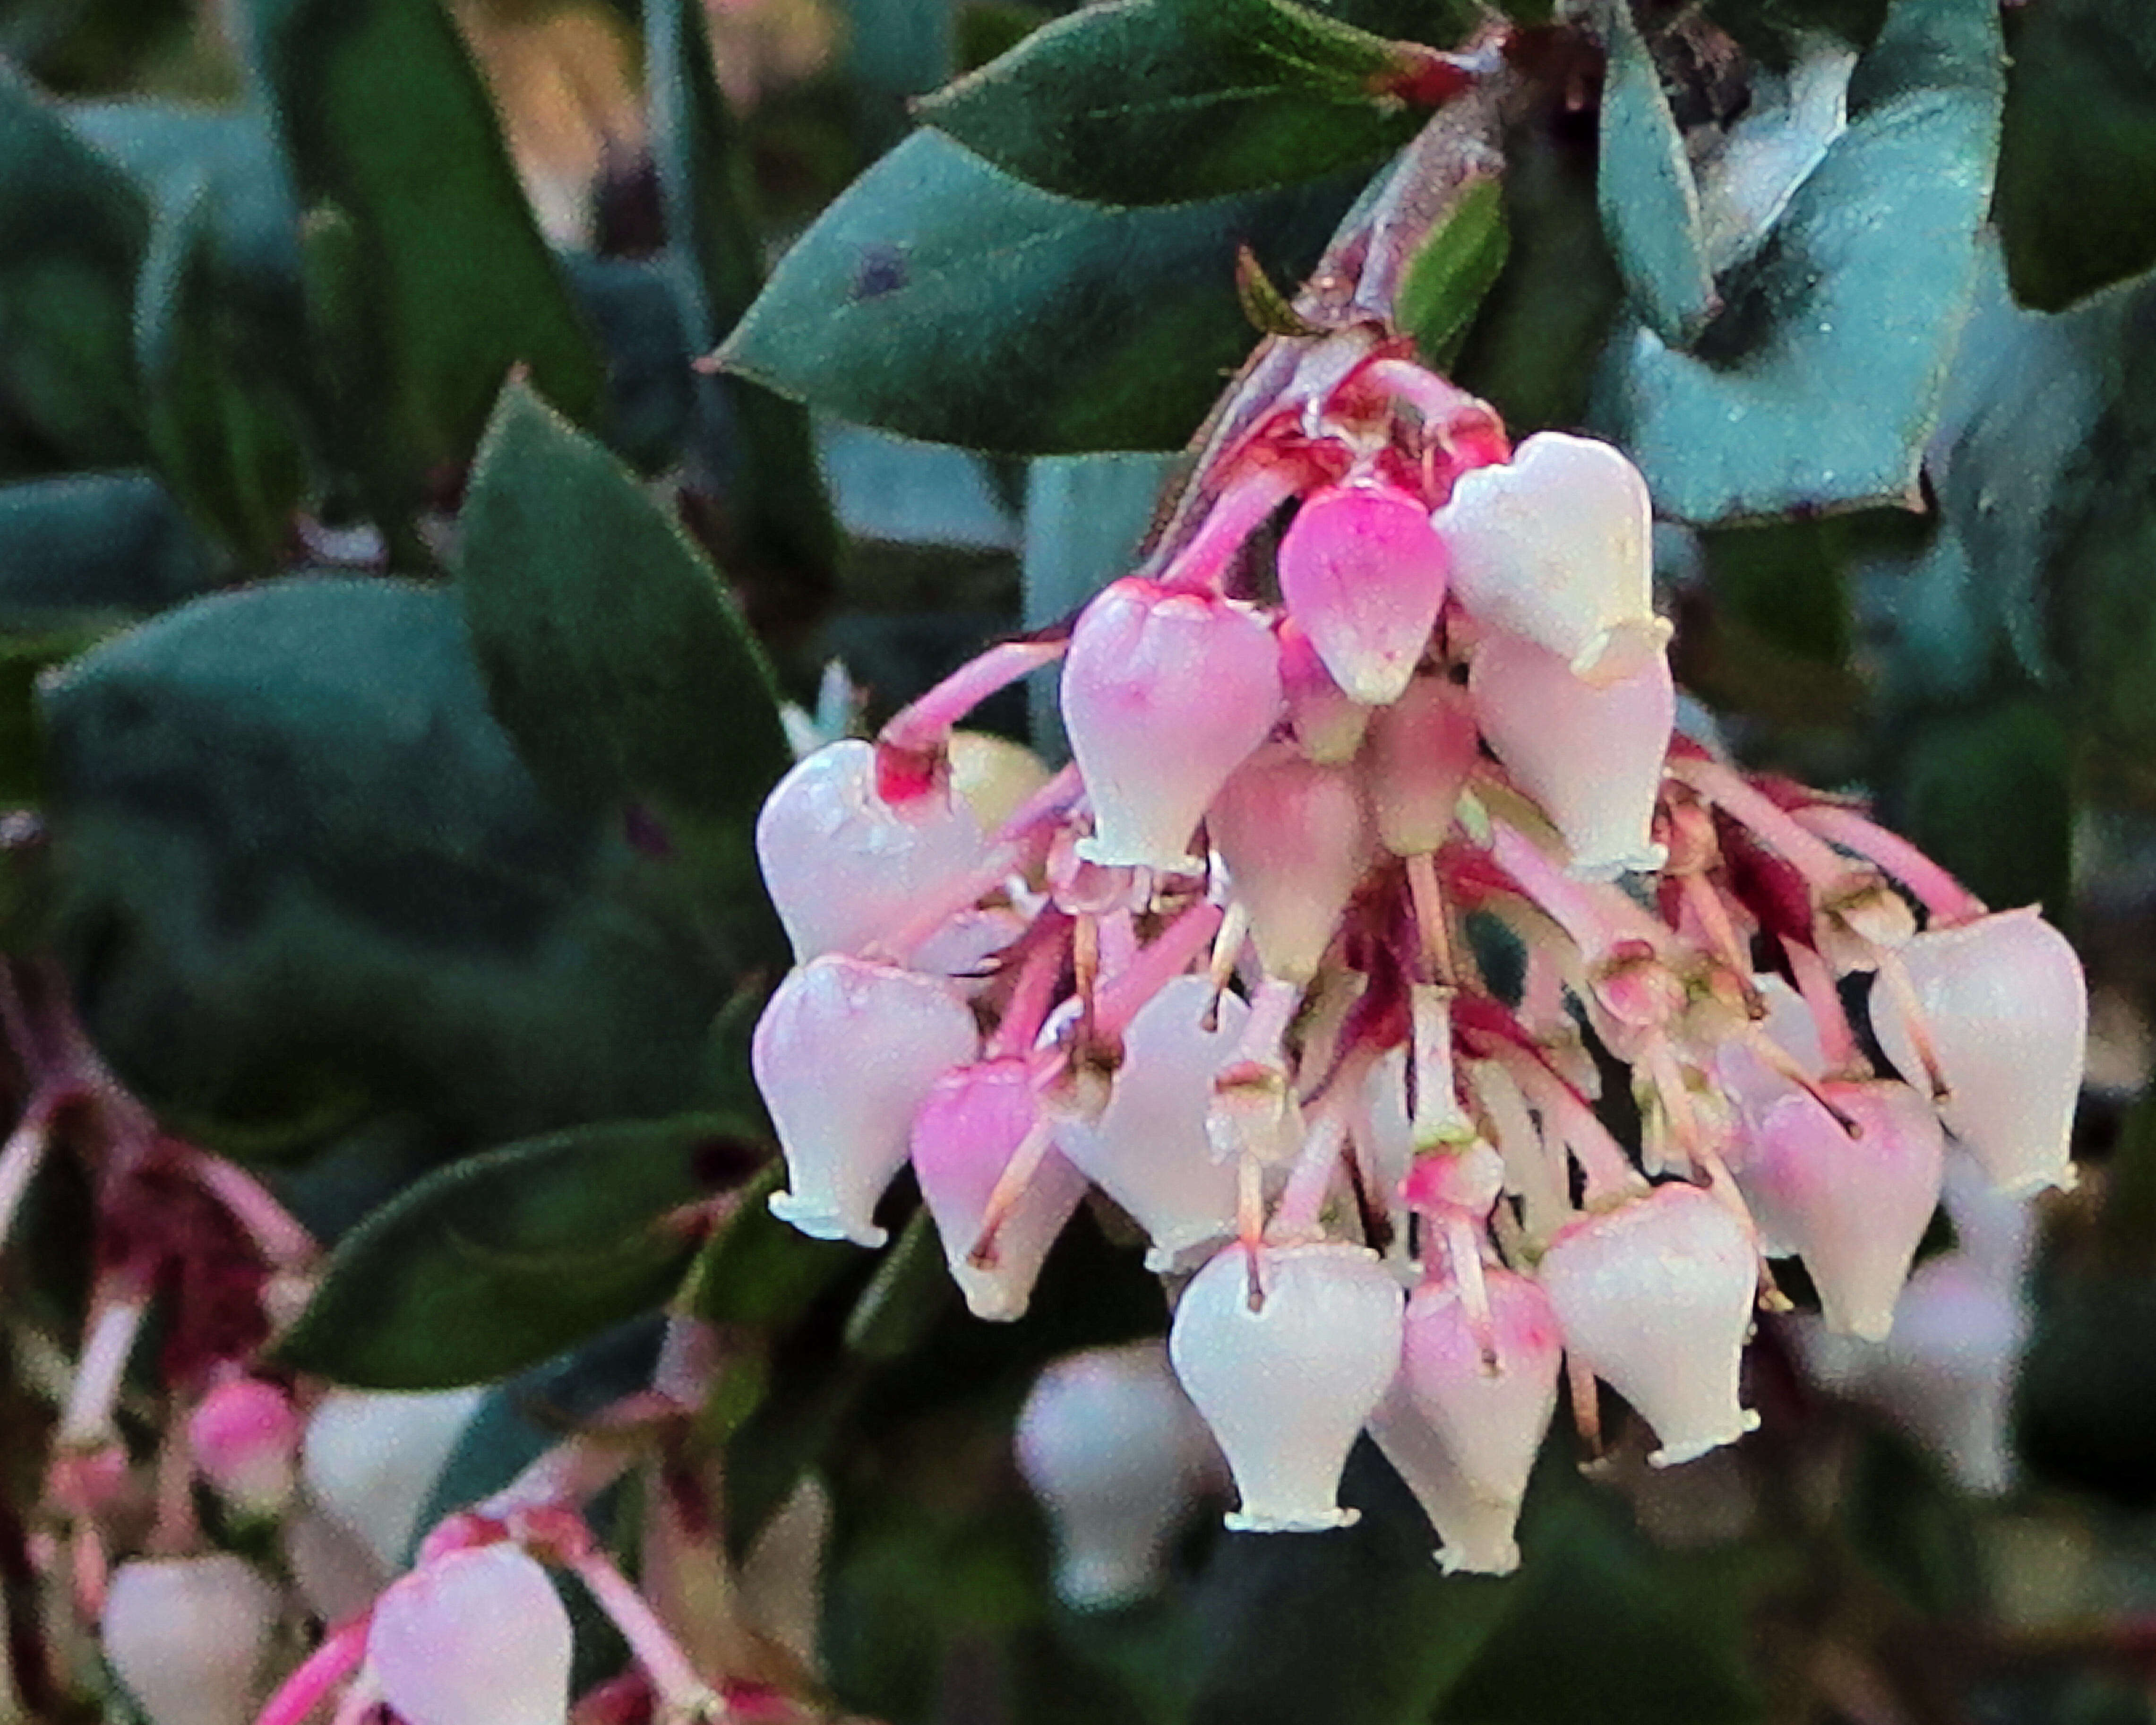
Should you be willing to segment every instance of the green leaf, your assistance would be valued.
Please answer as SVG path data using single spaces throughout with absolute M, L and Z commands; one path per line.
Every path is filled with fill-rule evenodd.
M 490 713 L 454 591 L 378 578 L 297 577 L 193 602 L 104 644 L 48 682 L 40 696 L 58 903 L 55 939 L 87 1027 L 110 1063 L 172 1129 L 247 1157 L 300 1156 L 365 1122 L 394 1122 L 439 1153 L 596 1121 L 696 1110 L 727 1092 L 708 1061 L 706 1032 L 736 985 L 663 878 L 626 843 L 619 819 L 562 809 L 546 799 Z
M 610 444 L 641 472 L 656 474 L 677 465 L 696 412 L 696 352 L 685 331 L 672 272 L 658 261 L 569 253 L 562 259 L 584 316 L 593 329 L 607 359 L 605 424 Z
M 603 371 L 562 275 L 536 228 L 503 144 L 485 88 L 439 0 L 249 0 L 251 39 L 305 206 L 333 204 L 354 227 L 355 297 L 383 372 L 367 398 L 373 459 L 400 485 L 414 488 L 431 468 L 468 461 L 505 374 L 521 363 L 571 417 L 588 424 L 599 407 Z M 348 339 L 333 319 L 324 339 Z
M 1012 175 L 1058 194 L 1116 204 L 1144 205 L 1203 199 L 1317 177 L 1357 163 L 1372 163 L 1411 137 L 1424 116 L 1398 93 L 1424 52 L 1352 28 L 1288 0 L 1113 0 L 1081 9 L 1032 34 L 1009 54 L 917 105 L 917 116 Z
M 1858 64 L 1850 87 L 1850 124 L 1796 192 L 1753 274 L 1688 354 L 1676 352 L 1644 326 L 1621 331 L 1607 356 L 1598 417 L 1640 463 L 1661 511 L 1699 523 L 1753 519 L 1807 510 L 1914 501 L 1918 461 L 1934 420 L 1978 267 L 1977 239 L 1990 190 L 2001 82 L 1995 7 L 1988 0 L 1898 0 L 1876 44 Z
M 1646 326 L 1671 347 L 1686 347 L 1718 307 L 1713 278 L 1707 263 L 1698 193 L 1683 138 L 1662 89 L 1659 71 L 1631 12 L 1630 0 L 1608 0 L 1609 64 L 1600 114 L 1598 201 L 1602 223 L 1631 302 Z
M 1009 177 L 936 131 L 912 136 L 855 182 L 782 259 L 767 288 L 720 352 L 726 367 L 843 417 L 923 439 L 1032 454 L 1177 447 L 1187 440 L 1254 339 L 1237 304 L 1234 266 L 1238 244 L 1248 244 L 1274 280 L 1300 281 L 1358 188 L 1349 179 L 1164 209 L 1111 210 L 1047 194 Z
M 207 549 L 157 480 L 136 472 L 73 475 L 0 486 L 0 630 L 15 633 L 57 628 L 101 633 L 197 595 L 209 584 L 213 569 Z
M 826 1287 L 863 1262 L 859 1250 L 847 1243 L 814 1240 L 769 1214 L 768 1198 L 785 1186 L 784 1168 L 774 1164 L 742 1189 L 740 1204 L 709 1239 L 686 1285 L 685 1301 L 700 1318 L 714 1325 L 780 1328 L 795 1320 Z
M 1485 299 L 1500 279 L 1510 249 L 1502 176 L 1493 172 L 1471 177 L 1408 262 L 1395 296 L 1394 317 L 1399 328 L 1414 337 L 1424 361 L 1437 369 L 1450 369 Z
M 2156 18 L 2140 0 L 2046 0 L 2044 5 L 2010 11 L 2006 28 L 2010 59 L 1996 210 L 2015 294 L 2024 304 L 2051 310 L 2156 264 Z
M 585 803 L 644 803 L 701 867 L 715 904 L 730 908 L 758 955 L 781 953 L 757 885 L 749 829 L 764 797 L 792 762 L 768 667 L 707 561 L 616 459 L 547 407 L 522 382 L 512 382 L 504 393 L 480 454 L 463 512 L 458 584 L 494 708 L 542 780 Z
M 878 1263 L 876 1273 L 849 1315 L 844 1332 L 844 1343 L 850 1351 L 870 1361 L 886 1363 L 902 1358 L 920 1345 L 952 1299 L 954 1291 L 934 1222 L 925 1207 L 916 1210 L 897 1240 Z
M 341 1242 L 311 1303 L 276 1347 L 283 1363 L 348 1384 L 374 1389 L 429 1390 L 498 1379 L 542 1361 L 665 1300 L 695 1253 L 694 1236 L 668 1214 L 711 1194 L 706 1169 L 715 1147 L 726 1161 L 743 1134 L 740 1123 L 723 1117 L 689 1117 L 663 1122 L 598 1125 L 505 1147 L 462 1161 L 422 1180 Z
M 146 453 L 131 334 L 134 281 L 149 233 L 147 203 L 125 173 L 76 136 L 61 115 L 11 68 L 0 63 L 0 397 L 64 463 L 82 466 L 132 464 Z

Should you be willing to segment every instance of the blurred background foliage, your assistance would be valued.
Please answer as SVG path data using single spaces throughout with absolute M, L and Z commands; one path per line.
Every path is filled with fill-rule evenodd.
M 1441 1579 L 1405 1496 L 1372 1452 L 1349 1475 L 1363 1525 L 1321 1540 L 1189 1534 L 1160 1600 L 1081 1617 L 1049 1590 L 1045 1532 L 1009 1462 L 1009 1421 L 1040 1363 L 1067 1348 L 1158 1333 L 1164 1305 L 1109 1218 L 1065 1240 L 1025 1321 L 989 1328 L 958 1314 L 921 1232 L 879 1262 L 793 1236 L 754 1204 L 699 1247 L 652 1226 L 762 1154 L 745 1033 L 786 952 L 754 877 L 747 824 L 789 753 L 777 701 L 808 703 L 837 657 L 878 719 L 1003 631 L 1060 617 L 1123 566 L 1213 397 L 1252 343 L 1232 268 L 1240 245 L 1289 285 L 1419 115 L 1371 94 L 1393 37 L 1451 48 L 1478 23 L 1465 0 L 1119 0 L 1040 32 L 1065 8 L 977 0 L 8 0 L 0 4 L 0 937 L 60 963 L 101 1053 L 174 1129 L 255 1164 L 339 1251 L 285 1358 L 358 1386 L 495 1385 L 443 1483 L 442 1506 L 497 1486 L 542 1442 L 547 1410 L 597 1404 L 645 1368 L 651 1311 L 670 1296 L 721 1326 L 732 1348 L 706 1434 L 725 1448 L 737 1544 L 812 1471 L 837 1503 L 821 1657 L 838 1703 L 897 1722 L 1743 1722 L 2146 1721 L 2156 1660 L 2156 1101 L 2144 1101 L 2156 947 L 2156 12 L 2133 0 L 1744 0 L 1513 6 L 1524 75 L 1488 187 L 1430 239 L 1401 310 L 1412 334 L 1522 430 L 1583 425 L 1620 440 L 1649 472 L 1682 678 L 1745 760 L 1859 793 L 1996 905 L 2041 902 L 2078 937 L 2097 995 L 2082 1190 L 2045 1210 L 2010 1491 L 1972 1495 L 1943 1455 L 1816 1378 L 1782 1328 L 1754 1350 L 1759 1437 L 1671 1476 L 1624 1441 L 1583 1481 L 1561 1432 L 1531 1501 L 1517 1579 Z M 55 1175 L 9 1292 L 64 1314 L 83 1284 Z M 1011 696 L 983 718 L 1053 753 L 1052 716 Z

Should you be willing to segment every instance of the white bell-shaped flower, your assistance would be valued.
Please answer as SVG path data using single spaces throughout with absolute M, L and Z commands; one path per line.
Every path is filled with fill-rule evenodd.
M 444 1469 L 488 1392 L 478 1386 L 448 1391 L 388 1394 L 332 1389 L 317 1402 L 309 1419 L 301 1452 L 302 1477 L 307 1495 L 329 1521 L 358 1540 L 384 1569 L 393 1572 L 403 1565 L 420 1517 Z
M 1171 1538 L 1194 1506 L 1214 1465 L 1210 1438 L 1168 1368 L 1165 1349 L 1158 1341 L 1089 1350 L 1055 1361 L 1041 1373 L 1019 1414 L 1014 1440 L 1020 1471 L 1051 1521 L 1057 1547 L 1055 1586 L 1060 1598 L 1076 1609 L 1101 1609 L 1128 1604 L 1154 1593 L 1161 1584 Z
M 1208 810 L 1208 829 L 1229 870 L 1236 898 L 1250 915 L 1252 937 L 1268 975 L 1286 981 L 1307 983 L 1314 976 L 1372 854 L 1368 824 L 1356 777 L 1349 768 L 1312 762 L 1291 746 L 1255 754 L 1233 773 Z
M 1929 1103 L 1906 1084 L 1876 1081 L 1825 1083 L 1820 1091 L 1854 1127 L 1852 1132 L 1813 1095 L 1794 1086 L 1763 1111 L 1737 1180 L 1763 1232 L 1797 1251 L 1817 1289 L 1829 1327 L 1870 1339 L 1885 1337 L 1894 1321 L 1895 1303 L 1938 1200 L 1944 1156 L 1944 1137 Z
M 1480 642 L 1471 665 L 1471 692 L 1483 737 L 1515 782 L 1539 805 L 1569 847 L 1573 873 L 1593 879 L 1661 865 L 1663 853 L 1650 840 L 1651 823 L 1674 722 L 1676 697 L 1666 655 L 1657 651 L 1621 680 L 1598 686 L 1582 680 L 1558 655 L 1520 637 L 1493 634 Z
M 367 1630 L 367 1663 L 387 1705 L 410 1725 L 563 1725 L 568 1712 L 573 1633 L 567 1614 L 543 1566 L 512 1543 L 503 1543 L 444 1553 L 393 1584 L 377 1601 Z
M 1478 624 L 1537 643 L 1590 683 L 1613 683 L 1631 678 L 1661 654 L 1671 630 L 1653 611 L 1651 521 L 1648 489 L 1638 471 L 1614 447 L 1559 432 L 1542 432 L 1525 439 L 1509 462 L 1483 466 L 1463 474 L 1433 521 L 1450 556 L 1452 591 Z
M 1276 640 L 1264 620 L 1250 608 L 1203 593 L 1173 590 L 1133 577 L 1113 583 L 1090 603 L 1076 624 L 1061 676 L 1061 707 L 1073 753 L 1092 805 L 1096 831 L 1078 846 L 1081 857 L 1096 865 L 1192 872 L 1202 866 L 1189 848 L 1194 828 L 1229 774 L 1266 737 L 1281 711 L 1283 696 Z
M 938 1076 L 976 1057 L 979 1038 L 973 1015 L 948 985 L 938 979 L 840 955 L 827 955 L 792 972 L 776 990 L 756 1029 L 751 1046 L 753 1074 L 778 1133 L 790 1185 L 770 1200 L 773 1213 L 812 1236 L 880 1246 L 888 1236 L 872 1219 L 875 1204 L 907 1158 L 914 1116 Z
M 1948 1094 L 1939 1106 L 1943 1122 L 2003 1192 L 2019 1194 L 2074 1183 L 2068 1146 L 2087 1049 L 2087 988 L 2080 961 L 2066 939 L 2032 907 L 1995 913 L 1955 927 L 1919 933 L 1900 948 Z M 1881 1045 L 1903 1076 L 1922 1085 L 1925 1072 L 1905 1014 L 1891 988 L 1875 984 L 1870 1006 Z
M 1134 1016 L 1123 1034 L 1123 1055 L 1106 1106 L 1095 1122 L 1071 1119 L 1058 1124 L 1057 1143 L 1066 1157 L 1133 1218 L 1151 1238 L 1147 1266 L 1159 1271 L 1174 1268 L 1188 1252 L 1233 1233 L 1236 1219 L 1238 1174 L 1234 1162 L 1215 1158 L 1205 1129 L 1215 1074 L 1235 1060 L 1249 1007 L 1239 996 L 1221 997 L 1212 1029 L 1204 1023 L 1213 989 L 1204 976 L 1183 976 L 1170 980 Z
M 1661 1466 L 1690 1461 L 1756 1428 L 1758 1417 L 1738 1404 L 1738 1376 L 1758 1281 L 1754 1243 L 1742 1221 L 1699 1188 L 1666 1183 L 1611 1210 L 1582 1217 L 1558 1231 L 1536 1271 L 1558 1317 L 1568 1350 L 1626 1399 L 1656 1431 L 1661 1446 L 1650 1459 Z
M 1220 1445 L 1235 1477 L 1241 1507 L 1225 1518 L 1230 1530 L 1259 1532 L 1319 1531 L 1352 1524 L 1357 1514 L 1337 1505 L 1337 1484 L 1353 1441 L 1399 1373 L 1403 1333 L 1403 1291 L 1373 1253 L 1356 1245 L 1326 1243 L 1257 1249 L 1255 1271 L 1262 1299 L 1252 1307 L 1253 1254 L 1238 1244 L 1219 1253 L 1193 1278 L 1178 1305 L 1170 1336 L 1170 1354 L 1178 1377 Z
M 755 839 L 762 876 L 801 964 L 828 952 L 856 953 L 905 924 L 923 900 L 981 865 L 988 848 L 973 810 L 963 798 L 931 793 L 899 810 L 876 793 L 875 749 L 864 740 L 847 739 L 831 743 L 798 762 L 769 793 L 757 819 Z
M 998 1223 L 990 1262 L 976 1264 L 971 1255 L 982 1232 L 988 1202 L 1006 1168 L 1040 1125 L 1041 1106 L 1024 1060 L 1005 1058 L 952 1069 L 938 1079 L 916 1114 L 911 1131 L 911 1159 L 923 1197 L 936 1222 L 950 1271 L 974 1317 L 1008 1322 L 1023 1316 L 1047 1253 L 1085 1194 L 1086 1179 L 1057 1149 L 1047 1148 L 1019 1195 Z
M 245 1725 L 254 1716 L 257 1677 L 279 1615 L 277 1593 L 255 1570 L 235 1555 L 219 1553 L 201 1557 L 136 1559 L 121 1564 L 111 1575 L 102 1614 L 100 1638 L 105 1660 L 151 1725 Z

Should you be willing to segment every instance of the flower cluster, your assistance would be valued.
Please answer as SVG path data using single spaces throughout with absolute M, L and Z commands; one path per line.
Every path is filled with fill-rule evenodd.
M 790 1177 L 773 1209 L 810 1235 L 879 1245 L 878 1201 L 909 1162 L 973 1311 L 1016 1317 L 1058 1232 L 1096 1187 L 1150 1237 L 1152 1268 L 1180 1279 L 1169 1357 L 1234 1471 L 1240 1529 L 1341 1526 L 1337 1482 L 1350 1445 L 1367 1429 L 1425 1504 L 1448 1567 L 1502 1573 L 1515 1564 L 1514 1517 L 1563 1378 L 1591 1437 L 1599 1379 L 1653 1427 L 1665 1464 L 1691 1458 L 1749 1430 L 1738 1378 L 1754 1307 L 1781 1304 L 1767 1260 L 1800 1257 L 1833 1330 L 1881 1337 L 1954 1158 L 2010 1194 L 2071 1181 L 2066 1142 L 2083 1055 L 2085 986 L 2070 946 L 2030 910 L 1991 913 L 1935 865 L 1843 800 L 1743 773 L 1676 731 L 1666 624 L 1653 610 L 1647 490 L 1614 448 L 1555 432 L 1511 445 L 1495 414 L 1385 340 L 1350 330 L 1313 343 L 1286 388 L 1215 444 L 1152 552 L 1058 631 L 994 647 L 865 741 L 839 742 L 804 759 L 771 795 L 757 829 L 762 867 L 799 959 L 758 1024 L 752 1055 Z M 951 784 L 952 731 L 986 693 L 1057 660 L 1074 763 L 988 819 Z M 1629 1148 L 1607 1123 L 1626 1087 L 1640 1126 Z

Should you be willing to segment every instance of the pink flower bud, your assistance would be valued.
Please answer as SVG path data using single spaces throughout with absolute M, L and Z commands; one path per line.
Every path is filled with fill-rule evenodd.
M 439 1476 L 487 1392 L 481 1387 L 405 1394 L 332 1390 L 317 1403 L 309 1420 L 303 1450 L 303 1476 L 308 1495 L 331 1522 L 357 1538 L 381 1564 L 393 1570 L 403 1564 L 419 1516 Z
M 1625 680 L 1595 687 L 1572 674 L 1561 657 L 1520 637 L 1492 634 L 1480 642 L 1471 667 L 1471 691 L 1482 734 L 1516 783 L 1540 805 L 1571 849 L 1573 872 L 1592 878 L 1659 866 L 1662 855 L 1649 836 L 1674 721 L 1674 689 L 1665 655 L 1652 654 Z
M 1666 1184 L 1614 1209 L 1580 1218 L 1559 1231 L 1538 1266 L 1537 1276 L 1560 1321 L 1567 1347 L 1595 1374 L 1612 1384 L 1653 1427 L 1662 1445 L 1650 1459 L 1661 1466 L 1691 1460 L 1756 1428 L 1758 1416 L 1738 1405 L 1738 1374 L 1758 1279 L 1754 1246 L 1742 1223 L 1709 1194 L 1686 1184 Z
M 1161 1343 L 1150 1342 L 1070 1354 L 1044 1369 L 1019 1414 L 1015 1440 L 1019 1470 L 1051 1519 L 1057 1544 L 1056 1591 L 1076 1609 L 1097 1609 L 1127 1604 L 1153 1593 L 1161 1583 L 1169 1538 L 1193 1507 L 1206 1481 L 1213 1447 L 1209 1435 L 1169 1371 Z
M 1509 464 L 1484 466 L 1462 475 L 1434 523 L 1451 556 L 1453 591 L 1476 623 L 1530 640 L 1553 654 L 1577 675 L 1598 685 L 1631 679 L 1659 655 L 1671 631 L 1652 611 L 1651 518 L 1645 483 L 1629 461 L 1607 444 L 1551 431 L 1527 438 Z
M 213 1388 L 194 1410 L 187 1426 L 190 1448 L 200 1473 L 221 1497 L 244 1515 L 267 1518 L 280 1513 L 296 1485 L 302 1425 L 287 1395 L 277 1386 L 258 1378 L 240 1377 L 227 1379 Z
M 1147 1266 L 1159 1271 L 1173 1268 L 1185 1253 L 1235 1231 L 1239 1178 L 1234 1163 L 1214 1158 L 1205 1128 L 1215 1074 L 1235 1060 L 1249 1007 L 1237 995 L 1222 997 L 1214 1029 L 1204 1026 L 1212 985 L 1201 975 L 1173 978 L 1133 1016 L 1123 1035 L 1124 1059 L 1116 1073 L 1108 1101 L 1096 1122 L 1065 1121 L 1057 1128 L 1057 1143 L 1070 1160 L 1132 1215 L 1152 1240 Z
M 1939 1106 L 1944 1122 L 2003 1192 L 2017 1194 L 2074 1183 L 2068 1145 L 2087 1047 L 2087 989 L 2082 966 L 2070 943 L 2032 907 L 1995 913 L 1959 927 L 1918 933 L 1900 949 L 1948 1092 Z M 1889 988 L 1874 985 L 1871 1009 L 1881 1046 L 1902 1074 L 1921 1085 L 1924 1071 L 1905 1013 Z
M 1895 1302 L 1938 1200 L 1944 1153 L 1943 1137 L 1929 1103 L 1907 1086 L 1892 1081 L 1828 1082 L 1820 1091 L 1857 1128 L 1855 1137 L 1812 1095 L 1795 1087 L 1763 1110 L 1738 1182 L 1763 1230 L 1799 1254 L 1819 1292 L 1830 1327 L 1873 1340 L 1886 1336 L 1894 1320 Z
M 572 1641 L 570 1620 L 545 1568 L 516 1546 L 503 1543 L 445 1553 L 390 1585 L 376 1604 L 367 1635 L 367 1661 L 387 1705 L 410 1725 L 559 1725 L 567 1717 Z
M 133 1560 L 120 1565 L 110 1579 L 101 1617 L 101 1644 L 106 1661 L 151 1725 L 244 1725 L 253 1717 L 256 1679 L 279 1614 L 277 1595 L 267 1582 L 239 1557 L 221 1553 L 205 1557 Z
M 1373 710 L 1353 700 L 1334 680 L 1307 637 L 1292 617 L 1282 620 L 1278 634 L 1279 663 L 1289 726 L 1299 747 L 1312 761 L 1337 765 L 1353 759 L 1361 744 Z
M 1327 1243 L 1257 1249 L 1255 1271 L 1264 1298 L 1255 1311 L 1251 1304 L 1252 1253 L 1242 1245 L 1231 1246 L 1210 1259 L 1183 1292 L 1170 1332 L 1170 1353 L 1177 1375 L 1226 1454 L 1242 1503 L 1225 1521 L 1231 1531 L 1317 1531 L 1353 1524 L 1357 1513 L 1337 1506 L 1337 1483 L 1354 1440 L 1398 1374 L 1403 1343 L 1402 1291 L 1371 1252 L 1356 1245 Z
M 988 1202 L 1013 1156 L 1041 1126 L 1041 1108 L 1025 1060 L 1010 1057 L 955 1068 L 937 1079 L 912 1122 L 911 1155 L 923 1196 L 936 1221 L 951 1273 L 975 1317 L 1006 1322 L 1023 1316 L 1045 1255 L 1085 1194 L 1086 1178 L 1052 1147 L 1046 1150 L 1022 1192 L 996 1228 L 993 1262 L 977 1266 L 969 1256 L 980 1236 Z
M 1362 765 L 1381 841 L 1394 855 L 1412 855 L 1436 850 L 1452 830 L 1459 797 L 1480 755 L 1477 724 L 1467 691 L 1445 676 L 1431 676 L 1414 680 L 1397 703 L 1373 714 Z
M 927 977 L 839 955 L 827 955 L 792 972 L 776 990 L 756 1029 L 752 1043 L 752 1071 L 778 1132 L 788 1171 L 789 1189 L 772 1197 L 771 1211 L 810 1236 L 880 1246 L 888 1236 L 872 1219 L 875 1205 L 907 1157 L 914 1116 L 939 1076 L 977 1057 L 979 1035 L 971 1012 L 945 983 Z
M 1421 657 L 1445 594 L 1446 551 L 1424 506 L 1403 491 L 1379 485 L 1354 485 L 1320 490 L 1304 500 L 1281 540 L 1276 562 L 1282 598 L 1342 688 L 1358 702 L 1378 706 L 1399 698 Z
M 1554 1411 L 1563 1344 L 1555 1315 L 1543 1289 L 1527 1278 L 1493 1266 L 1482 1270 L 1491 1311 L 1487 1332 L 1480 1335 L 1455 1282 L 1427 1282 L 1408 1300 L 1401 1378 L 1371 1425 L 1372 1435 L 1418 1497 L 1443 1543 L 1438 1558 L 1445 1570 L 1502 1574 L 1518 1566 L 1513 1532 L 1532 1465 Z M 1486 1338 L 1496 1359 L 1493 1370 L 1483 1357 Z
M 865 741 L 849 739 L 833 743 L 798 762 L 770 793 L 757 819 L 756 845 L 765 881 L 800 963 L 829 952 L 858 953 L 878 937 L 901 927 L 921 900 L 980 865 L 988 849 L 972 809 L 961 797 L 925 796 L 899 810 L 877 793 L 874 747 Z
M 1071 747 L 1092 804 L 1096 831 L 1079 848 L 1086 861 L 1188 872 L 1201 865 L 1189 853 L 1191 834 L 1230 773 L 1266 737 L 1280 714 L 1282 699 L 1276 644 L 1261 618 L 1245 607 L 1195 592 L 1174 592 L 1134 578 L 1116 582 L 1095 598 L 1078 619 L 1061 677 L 1061 704 Z
M 1314 764 L 1288 747 L 1255 754 L 1232 774 L 1208 812 L 1208 830 L 1228 867 L 1235 896 L 1250 915 L 1252 937 L 1267 974 L 1286 982 L 1308 983 L 1315 975 L 1351 896 L 1371 858 L 1368 822 L 1355 777 L 1348 768 Z

